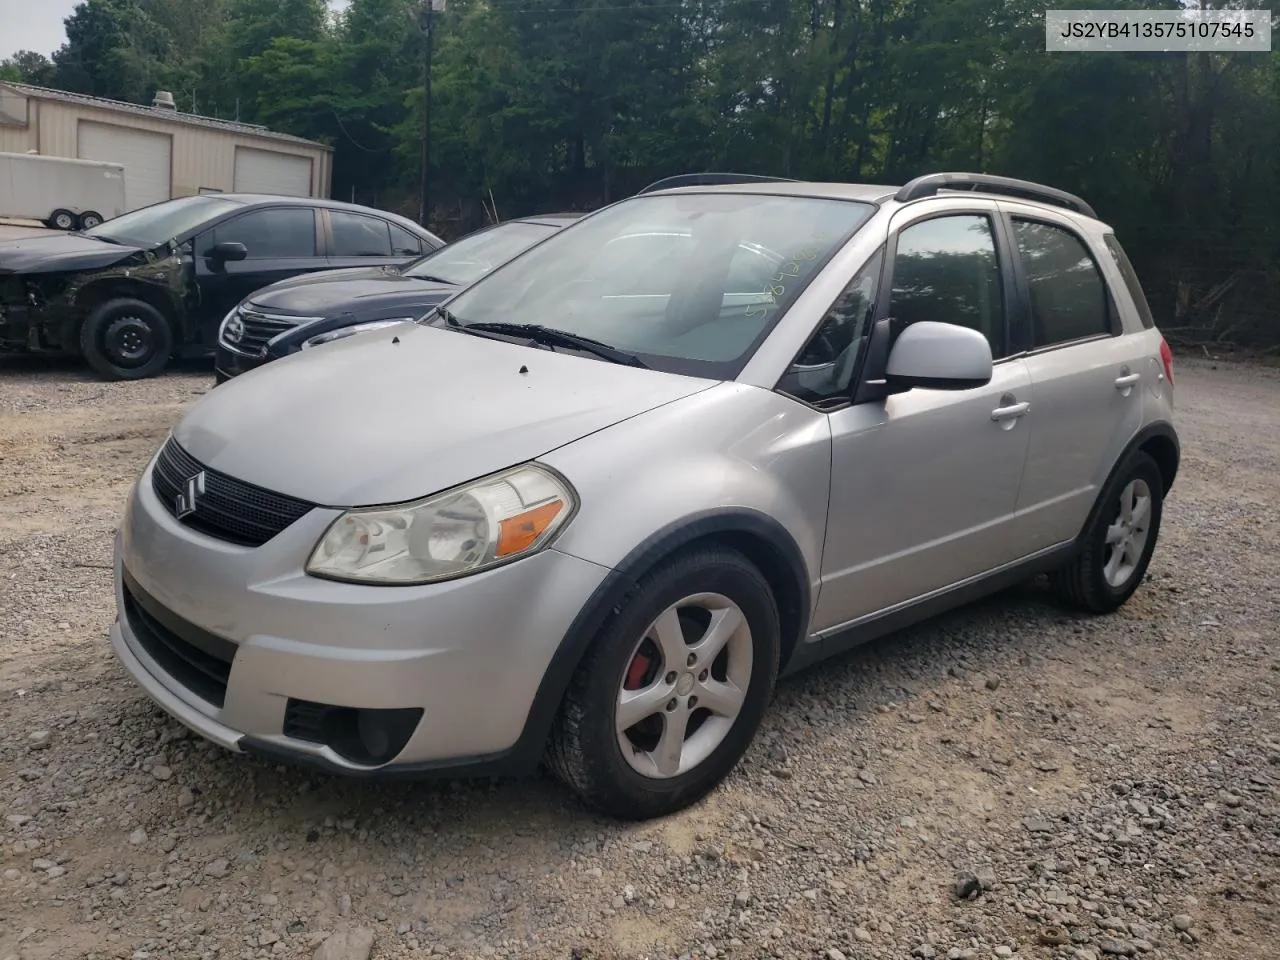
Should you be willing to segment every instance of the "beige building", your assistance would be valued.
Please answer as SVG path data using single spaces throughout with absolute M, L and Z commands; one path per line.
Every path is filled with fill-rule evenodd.
M 232 192 L 265 193 L 326 198 L 331 194 L 333 148 L 256 126 L 177 112 L 172 96 L 161 91 L 149 107 L 0 80 L 0 152 L 26 153 L 121 163 L 125 168 L 127 210 L 177 197 L 205 193 Z

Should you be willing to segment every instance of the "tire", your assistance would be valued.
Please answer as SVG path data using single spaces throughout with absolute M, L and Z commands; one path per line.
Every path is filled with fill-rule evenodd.
M 97 226 L 104 222 L 103 216 L 95 211 L 86 211 L 79 216 L 78 221 L 78 228 L 81 230 L 87 230 Z
M 137 380 L 156 376 L 167 366 L 173 347 L 173 331 L 165 317 L 154 307 L 142 301 L 130 298 L 121 298 L 108 301 L 95 308 L 83 324 L 80 331 L 81 353 L 94 370 L 105 380 Z
M 77 217 L 71 212 L 64 209 L 58 209 L 52 212 L 47 221 L 48 226 L 54 229 L 68 231 L 75 229 L 77 224 Z
M 1071 604 L 1094 613 L 1109 613 L 1118 609 L 1131 597 L 1143 580 L 1157 541 L 1162 517 L 1163 479 L 1156 462 L 1145 452 L 1137 451 L 1129 456 L 1106 484 L 1081 539 L 1081 549 L 1076 558 L 1051 578 L 1055 590 Z M 1113 532 L 1117 536 L 1124 536 L 1128 545 L 1119 558 L 1108 538 Z M 1125 519 L 1126 504 L 1131 511 L 1129 519 Z M 1133 520 L 1133 513 L 1141 514 L 1141 520 Z
M 619 819 L 640 820 L 666 815 L 691 805 L 715 788 L 739 761 L 754 737 L 773 694 L 781 659 L 778 612 L 767 581 L 745 557 L 727 548 L 708 546 L 679 555 L 645 576 L 602 628 L 570 682 L 548 750 L 548 767 L 588 806 Z M 620 731 L 617 715 L 623 697 L 630 694 L 640 706 L 631 712 L 639 721 Z M 713 636 L 720 643 L 699 660 L 695 644 Z M 680 740 L 666 737 L 673 721 L 688 725 Z M 678 748 L 665 753 L 664 745 Z

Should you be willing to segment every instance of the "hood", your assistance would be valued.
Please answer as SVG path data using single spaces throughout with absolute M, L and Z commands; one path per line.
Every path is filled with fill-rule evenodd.
M 329 506 L 375 505 L 417 499 L 537 457 L 588 434 L 712 386 L 713 381 L 612 364 L 604 361 L 407 323 L 362 334 L 280 360 L 232 379 L 198 401 L 174 431 L 179 444 L 206 466 L 264 488 Z
M 376 268 L 360 268 L 353 270 L 325 271 L 281 281 L 254 293 L 249 300 L 249 306 L 276 314 L 331 317 L 348 312 L 363 314 L 403 305 L 438 302 L 442 294 L 452 293 L 455 288 L 448 284 L 406 277 Z
M 60 233 L 0 242 L 0 271 L 26 274 L 35 273 L 49 273 L 102 268 L 113 265 L 141 252 L 137 247 L 109 243 L 86 236 Z

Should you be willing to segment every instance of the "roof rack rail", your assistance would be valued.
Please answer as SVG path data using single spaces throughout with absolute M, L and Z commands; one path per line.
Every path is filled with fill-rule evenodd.
M 792 179 L 760 175 L 729 173 L 695 173 L 677 175 L 665 178 L 650 184 L 636 194 L 640 195 L 656 191 L 680 187 L 763 182 L 797 182 Z
M 894 200 L 905 202 L 935 195 L 941 190 L 946 189 L 1001 194 L 1055 204 L 1096 219 L 1097 215 L 1091 206 L 1078 196 L 1050 187 L 1024 180 L 986 174 L 955 172 L 922 175 L 913 179 L 899 189 Z

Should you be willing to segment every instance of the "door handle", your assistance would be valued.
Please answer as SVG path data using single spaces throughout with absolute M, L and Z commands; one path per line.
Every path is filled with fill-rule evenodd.
M 1118 390 L 1125 390 L 1137 383 L 1141 377 L 1141 373 L 1128 373 L 1119 377 L 1114 381 L 1115 385 Z
M 991 418 L 994 421 L 1007 421 L 1016 419 L 1023 416 L 1029 412 L 1030 406 L 1029 402 L 1024 401 L 999 407 L 992 411 Z

